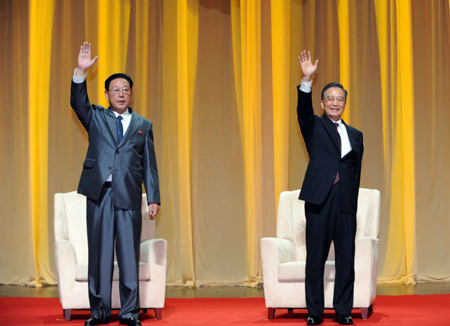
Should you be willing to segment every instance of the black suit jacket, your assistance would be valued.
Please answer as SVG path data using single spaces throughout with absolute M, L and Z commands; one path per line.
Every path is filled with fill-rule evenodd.
M 121 142 L 119 144 L 116 118 L 111 109 L 106 109 L 98 105 L 90 105 L 87 93 L 86 82 L 78 84 L 72 81 L 71 90 L 71 105 L 89 135 L 89 145 L 77 191 L 93 200 L 99 199 L 104 183 L 112 172 L 112 196 L 114 205 L 119 208 L 140 210 L 142 199 L 142 182 L 146 190 L 148 203 L 160 203 L 160 198 L 158 174 L 153 139 L 152 122 L 129 109 L 132 114 L 129 126 Z
M 297 108 L 298 120 L 310 159 L 301 190 L 299 199 L 318 205 L 322 204 L 326 198 L 333 184 L 337 171 L 339 171 L 340 183 L 340 202 L 341 210 L 348 213 L 356 214 L 361 170 L 361 163 L 364 149 L 363 144 L 363 134 L 358 130 L 344 123 L 352 146 L 352 150 L 342 158 L 341 158 L 335 126 L 331 120 L 324 114 L 320 117 L 314 115 L 311 93 L 302 92 L 297 86 L 298 94 L 298 104 Z

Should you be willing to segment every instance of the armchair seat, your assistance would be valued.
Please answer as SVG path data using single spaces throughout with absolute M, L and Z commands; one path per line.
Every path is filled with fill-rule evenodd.
M 88 280 L 88 264 L 77 264 L 76 267 L 76 272 L 75 277 L 76 281 L 81 282 L 87 282 Z M 139 281 L 150 281 L 150 265 L 147 263 L 140 262 L 139 265 Z M 119 270 L 117 261 L 115 261 L 114 264 L 113 277 L 113 281 L 119 281 Z
M 295 262 L 290 262 L 279 264 L 278 271 L 279 275 L 278 278 L 280 282 L 305 282 L 306 275 L 305 274 L 305 270 L 306 262 L 293 261 Z M 334 261 L 327 261 L 325 265 L 324 280 L 331 281 L 335 279 L 335 265 Z
M 58 292 L 65 319 L 70 321 L 72 309 L 90 309 L 88 290 L 88 250 L 86 220 L 86 197 L 73 191 L 68 193 L 56 193 L 54 199 L 54 207 L 55 257 L 58 280 Z M 141 206 L 142 220 L 139 271 L 139 284 L 140 306 L 144 313 L 149 308 L 155 309 L 156 319 L 161 319 L 165 300 L 166 273 L 167 263 L 167 241 L 163 239 L 155 239 L 155 221 L 149 219 L 146 195 L 143 193 Z M 119 278 L 119 267 L 115 260 L 113 275 L 111 304 L 113 309 L 120 309 Z
M 306 243 L 305 233 L 306 229 L 306 222 L 304 208 L 304 202 L 298 199 L 300 190 L 281 192 L 278 208 L 277 219 L 277 237 L 264 238 L 260 241 L 261 249 L 265 302 L 268 309 L 268 319 L 274 319 L 276 309 L 287 308 L 289 312 L 296 308 L 306 309 L 305 285 Z M 372 305 L 376 296 L 377 267 L 378 263 L 379 249 L 380 192 L 377 190 L 360 188 L 358 201 L 357 222 L 357 229 L 355 239 L 355 280 L 353 308 L 361 309 L 362 318 L 366 319 L 372 311 Z M 324 290 L 325 308 L 333 308 L 333 297 L 335 274 L 334 245 L 333 242 L 325 265 L 324 276 Z

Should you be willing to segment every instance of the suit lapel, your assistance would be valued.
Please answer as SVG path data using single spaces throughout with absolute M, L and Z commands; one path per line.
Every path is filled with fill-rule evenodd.
M 352 149 L 356 151 L 357 150 L 357 146 L 358 144 L 356 143 L 355 134 L 351 128 L 342 120 L 346 128 L 349 139 Z
M 335 126 L 331 120 L 324 114 L 321 117 L 322 122 L 329 136 L 332 140 L 338 152 L 340 152 L 340 150 Z
M 137 114 L 133 113 L 131 117 L 130 123 L 124 136 L 122 140 L 119 145 L 119 147 L 120 147 L 125 144 L 136 131 L 138 128 L 140 124 L 140 118 Z M 132 113 L 132 111 L 130 108 L 130 113 Z
M 105 112 L 104 115 L 108 128 L 116 143 L 118 143 L 118 136 L 117 125 L 117 121 L 116 117 L 110 107 L 103 112 Z

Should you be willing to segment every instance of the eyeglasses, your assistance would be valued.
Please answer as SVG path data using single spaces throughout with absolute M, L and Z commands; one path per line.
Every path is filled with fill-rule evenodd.
M 125 95 L 129 95 L 131 91 L 130 88 L 125 87 L 121 89 L 119 88 L 114 88 L 111 90 L 109 91 L 115 96 L 116 96 L 121 92 Z
M 325 98 L 325 101 L 330 102 L 334 102 L 336 100 L 339 104 L 343 104 L 345 101 L 345 97 L 337 97 L 329 96 Z

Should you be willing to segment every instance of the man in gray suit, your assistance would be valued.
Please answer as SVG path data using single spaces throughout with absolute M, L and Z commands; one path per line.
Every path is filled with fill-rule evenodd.
M 99 57 L 91 58 L 91 43 L 84 42 L 80 50 L 77 67 L 74 72 L 71 89 L 71 105 L 89 135 L 89 145 L 77 191 L 87 197 L 87 225 L 89 256 L 88 279 L 91 315 L 84 325 L 108 324 L 111 311 L 111 289 L 113 272 L 114 248 L 115 243 L 119 272 L 121 308 L 119 312 L 119 323 L 127 325 L 142 325 L 138 319 L 140 307 L 139 302 L 139 259 L 140 251 L 142 182 L 146 189 L 150 218 L 154 219 L 158 212 L 160 203 L 159 182 L 153 140 L 152 122 L 134 112 L 129 106 L 132 96 L 133 83 L 130 77 L 124 74 L 114 74 L 105 81 L 105 96 L 111 106 L 107 109 L 90 103 L 87 95 L 86 78 L 87 71 Z

